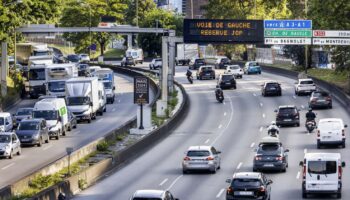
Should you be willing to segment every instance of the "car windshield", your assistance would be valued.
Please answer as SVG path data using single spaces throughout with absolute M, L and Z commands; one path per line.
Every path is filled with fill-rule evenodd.
M 19 109 L 18 110 L 16 114 L 17 116 L 24 115 L 31 115 L 32 113 L 32 109 L 21 108 Z
M 197 59 L 195 62 L 199 64 L 204 63 L 205 63 L 205 60 L 203 59 Z
M 313 84 L 313 81 L 309 80 L 310 81 L 301 81 L 300 84 Z
M 199 151 L 189 151 L 187 152 L 187 156 L 192 157 L 206 157 L 210 155 L 209 151 L 201 151 L 197 150 Z
M 126 60 L 131 61 L 134 59 L 131 57 L 127 57 Z
M 88 67 L 88 65 L 84 64 L 80 64 L 78 67 L 78 68 L 81 72 L 81 70 L 86 70 Z
M 325 121 L 320 123 L 319 122 L 318 128 L 323 131 L 328 131 L 341 130 L 342 128 L 341 123 L 338 121 Z
M 268 83 L 267 82 L 266 87 L 271 88 L 275 88 L 279 86 L 279 84 L 277 83 Z
M 163 60 L 159 59 L 155 59 L 155 62 L 161 62 Z
M 2 117 L 0 117 L 0 126 L 3 125 L 4 125 L 4 118 Z
M 32 67 L 29 71 L 29 80 L 45 80 L 45 70 L 44 68 L 36 69 L 32 69 Z
M 38 111 L 33 111 L 33 118 L 44 118 L 46 120 L 57 120 L 58 116 L 58 115 L 57 111 L 47 110 L 42 110 Z
M 214 70 L 210 67 L 204 67 L 203 66 L 202 71 L 211 71 Z
M 235 66 L 231 66 L 228 68 L 234 70 L 241 69 L 239 68 L 241 67 L 237 66 L 233 65 Z
M 281 153 L 281 149 L 279 145 L 280 144 L 261 144 L 258 149 L 257 153 L 260 154 L 266 154 L 277 153 Z
M 321 97 L 325 97 L 329 96 L 328 93 L 324 92 L 314 92 L 313 95 L 313 97 L 320 98 Z
M 56 81 L 54 82 L 49 82 L 48 85 L 48 90 L 51 92 L 65 92 L 65 81 Z
M 136 197 L 131 200 L 163 200 L 160 198 L 154 198 L 140 197 Z
M 34 51 L 33 57 L 34 56 L 46 56 L 50 55 L 49 51 Z
M 225 58 L 221 60 L 221 63 L 229 63 L 231 61 L 227 58 Z
M 231 186 L 236 187 L 257 187 L 261 186 L 261 181 L 258 179 L 234 179 L 231 184 Z
M 258 63 L 254 62 L 250 63 L 249 62 L 249 66 L 259 66 Z
M 39 122 L 21 122 L 18 127 L 18 130 L 38 130 L 39 128 Z
M 331 174 L 336 173 L 337 169 L 337 162 L 335 161 L 309 161 L 308 164 L 308 173 L 317 174 Z
M 232 79 L 234 77 L 231 75 L 223 75 L 222 78 L 222 80 L 227 81 Z
M 294 113 L 295 111 L 295 109 L 293 108 L 281 108 L 279 111 L 280 113 L 285 114 Z
M 0 143 L 9 143 L 10 141 L 10 136 L 8 135 L 1 135 L 0 133 Z
M 67 58 L 69 61 L 74 62 L 79 62 L 80 58 L 78 55 L 68 55 Z
M 112 82 L 103 82 L 105 89 L 112 89 Z
M 91 102 L 90 101 L 89 97 L 69 97 L 68 100 L 68 105 L 72 106 L 77 105 L 87 105 Z

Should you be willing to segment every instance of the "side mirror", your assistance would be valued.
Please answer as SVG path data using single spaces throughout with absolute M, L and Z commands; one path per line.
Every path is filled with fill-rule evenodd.
M 285 149 L 284 153 L 285 151 L 285 153 L 289 152 L 289 149 Z
M 94 103 L 90 102 L 90 106 L 93 106 L 93 104 Z
M 4 124 L 8 125 L 11 123 L 7 122 Z
M 300 161 L 299 164 L 299 166 L 302 166 L 300 167 L 304 166 L 304 162 L 302 161 Z
M 256 148 L 252 151 L 257 152 L 259 150 Z
M 345 128 L 347 128 L 349 126 L 345 124 L 344 127 Z
M 231 183 L 231 179 L 226 179 L 226 183 Z
M 342 167 L 345 167 L 346 165 L 347 164 L 343 161 L 341 164 Z
M 276 108 L 275 110 L 273 111 L 277 113 L 278 112 Z
M 267 185 L 269 185 L 273 183 L 273 181 L 272 180 L 268 180 L 267 183 Z
M 115 86 L 113 86 L 113 90 L 115 90 Z

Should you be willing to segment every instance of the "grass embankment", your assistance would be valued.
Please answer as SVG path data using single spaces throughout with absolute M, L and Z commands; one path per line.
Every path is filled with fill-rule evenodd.
M 61 45 L 53 44 L 48 45 L 51 47 L 54 47 L 61 50 L 64 55 L 73 54 L 74 54 L 74 46 L 68 47 L 70 46 Z
M 108 50 L 104 53 L 104 57 L 107 58 L 122 58 L 124 56 L 125 52 L 125 50 L 117 49 L 110 49 Z

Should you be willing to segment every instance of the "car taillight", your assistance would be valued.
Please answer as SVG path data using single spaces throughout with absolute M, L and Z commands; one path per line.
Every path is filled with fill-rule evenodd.
M 341 179 L 342 175 L 342 167 L 340 166 L 338 166 L 338 178 Z
M 343 128 L 342 132 L 342 136 L 345 136 L 345 130 Z
M 205 159 L 209 161 L 211 160 L 215 160 L 214 159 L 213 157 L 209 157 Z
M 233 187 L 228 187 L 227 190 L 227 194 L 232 194 L 234 190 Z
M 241 72 L 244 70 L 240 69 Z
M 186 161 L 192 160 L 187 156 L 183 159 Z
M 316 102 L 317 100 L 317 98 L 314 98 L 310 101 L 312 102 Z
M 258 156 L 257 157 L 256 155 L 255 160 L 262 160 L 262 157 Z
M 307 178 L 306 177 L 306 166 L 304 164 L 303 169 L 303 179 Z
M 276 160 L 281 161 L 283 160 L 283 156 L 278 156 L 277 155 Z
M 320 130 L 318 130 L 317 133 L 317 137 L 320 137 Z
M 294 114 L 295 118 L 299 119 L 297 118 L 299 118 L 299 114 L 297 113 Z
M 325 97 L 326 101 L 331 101 L 331 97 L 326 97 L 326 99 Z
M 265 192 L 265 187 L 264 186 L 260 186 L 259 191 L 261 192 Z

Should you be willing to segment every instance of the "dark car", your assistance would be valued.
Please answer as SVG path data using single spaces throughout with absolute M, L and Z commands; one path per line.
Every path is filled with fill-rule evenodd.
M 299 111 L 296 106 L 292 105 L 285 105 L 283 106 L 279 106 L 278 110 L 275 110 L 276 114 L 276 125 L 278 126 L 293 125 L 300 126 L 300 116 Z
M 78 76 L 86 77 L 89 76 L 89 65 L 87 64 L 79 64 L 78 67 Z
M 262 91 L 261 89 L 262 95 L 262 96 L 266 96 L 271 95 L 280 96 L 282 95 L 282 91 L 280 83 L 271 81 L 270 82 L 266 82 L 266 83 L 262 85 Z
M 45 143 L 49 143 L 49 139 L 48 128 L 45 119 L 23 119 L 19 124 L 17 128 L 16 133 L 22 145 L 37 145 L 39 148 L 45 141 Z
M 21 108 L 17 109 L 16 113 L 14 115 L 14 121 L 16 126 L 22 121 L 20 120 L 32 118 L 32 114 L 33 108 L 29 108 L 29 107 L 27 108 Z
M 72 131 L 70 130 L 77 128 L 77 119 L 76 117 L 72 112 L 68 111 L 68 131 Z
M 191 64 L 189 68 L 192 69 L 198 69 L 202 66 L 206 65 L 205 59 L 195 59 L 194 63 L 192 65 Z
M 196 74 L 197 79 L 201 80 L 206 79 L 215 79 L 215 71 L 212 66 L 200 66 Z
M 256 150 L 256 153 L 254 157 L 253 164 L 253 170 L 254 172 L 262 170 L 276 170 L 280 171 L 285 172 L 288 166 L 288 157 L 287 152 L 289 152 L 289 150 L 282 147 L 282 143 L 280 143 L 278 139 L 274 137 L 265 137 Z
M 67 60 L 70 62 L 77 63 L 79 63 L 80 59 L 80 56 L 76 54 L 71 54 L 67 56 Z
M 236 81 L 233 74 L 223 74 L 219 77 L 217 85 L 219 85 L 221 89 L 228 89 L 232 88 L 236 89 L 237 88 L 236 83 Z
M 234 174 L 232 179 L 233 180 L 229 179 L 225 181 L 230 184 L 226 192 L 226 200 L 241 199 L 250 199 L 269 200 L 271 197 L 271 187 L 272 181 L 267 179 L 265 175 L 261 173 L 253 172 L 239 172 Z
M 225 69 L 227 65 L 231 64 L 231 60 L 228 58 L 221 58 L 217 61 L 219 62 L 215 64 L 215 68 L 220 69 Z
M 134 66 L 136 65 L 135 62 L 134 58 L 130 56 L 128 57 L 124 57 L 121 62 L 121 66 L 124 67 L 130 66 Z
M 309 107 L 312 108 L 321 108 L 319 107 L 326 108 L 332 108 L 332 98 L 330 94 L 328 92 L 324 91 L 314 91 L 311 95 L 310 99 L 309 100 Z

